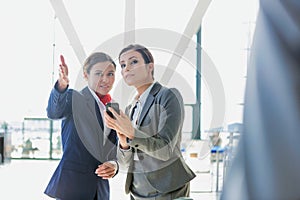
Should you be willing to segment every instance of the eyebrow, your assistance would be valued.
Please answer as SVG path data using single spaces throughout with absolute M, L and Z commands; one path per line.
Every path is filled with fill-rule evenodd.
M 100 69 L 96 69 L 95 72 L 104 72 L 106 69 L 104 71 Z M 112 69 L 111 69 L 110 71 L 116 71 Z
M 136 56 L 131 56 L 133 57 L 129 57 L 128 60 L 130 60 L 134 58 L 138 59 L 137 58 Z M 125 62 L 124 60 L 121 60 L 120 63 Z
M 106 71 L 99 70 L 95 70 L 95 72 L 99 72 L 104 73 Z M 110 70 L 107 72 L 115 72 L 115 70 Z
M 103 71 L 98 69 L 96 70 L 94 71 L 96 72 L 103 72 Z
M 128 59 L 129 60 L 134 58 L 138 58 L 135 56 L 133 56 Z

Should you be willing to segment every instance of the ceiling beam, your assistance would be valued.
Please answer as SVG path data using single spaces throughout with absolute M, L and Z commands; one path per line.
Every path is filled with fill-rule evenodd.
M 209 6 L 212 0 L 200 0 L 202 1 L 198 1 L 198 3 L 182 35 L 173 53 L 165 71 L 160 81 L 164 84 L 167 85 L 174 73 L 181 59 L 181 58 L 184 54 L 192 38 L 198 31 L 201 25 L 203 17 Z

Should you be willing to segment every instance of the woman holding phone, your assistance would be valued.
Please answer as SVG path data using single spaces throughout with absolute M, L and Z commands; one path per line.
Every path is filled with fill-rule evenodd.
M 127 85 L 135 87 L 137 93 L 132 104 L 127 107 L 124 114 L 121 110 L 119 115 L 112 108 L 110 110 L 116 118 L 112 118 L 107 114 L 105 114 L 105 121 L 108 127 L 117 131 L 119 139 L 118 153 L 117 157 L 121 165 L 127 167 L 127 178 L 125 186 L 125 192 L 130 194 L 131 200 L 172 200 L 181 197 L 188 197 L 190 192 L 190 181 L 196 176 L 185 162 L 181 154 L 180 147 L 184 114 L 184 106 L 182 97 L 178 90 L 174 88 L 168 88 L 154 81 L 154 60 L 152 54 L 145 46 L 134 44 L 123 49 L 119 55 L 119 62 L 121 66 L 123 78 Z

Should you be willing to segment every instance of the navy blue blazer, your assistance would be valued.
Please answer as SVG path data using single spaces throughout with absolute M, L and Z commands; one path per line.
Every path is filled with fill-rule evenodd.
M 103 132 L 103 122 L 98 105 L 90 91 L 87 87 L 79 92 L 75 90 L 69 89 L 61 93 L 57 89 L 57 83 L 49 96 L 47 111 L 48 118 L 53 119 L 62 119 L 61 132 L 63 154 L 58 166 L 55 171 L 44 193 L 51 197 L 66 200 L 93 200 L 97 193 L 97 199 L 105 200 L 109 200 L 109 182 L 97 176 L 95 173 L 97 167 L 104 162 L 111 160 L 116 160 L 116 152 L 117 136 L 113 129 L 107 139 Z

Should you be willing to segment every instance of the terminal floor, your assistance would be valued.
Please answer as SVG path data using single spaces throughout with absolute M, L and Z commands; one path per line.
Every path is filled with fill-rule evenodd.
M 0 200 L 50 200 L 50 198 L 43 194 L 43 192 L 50 178 L 58 163 L 58 161 L 40 160 L 12 160 L 0 165 Z M 189 163 L 191 167 L 196 173 L 197 177 L 191 182 L 191 197 L 194 200 L 218 200 L 220 193 L 216 192 L 212 192 L 212 177 L 209 171 L 209 166 L 206 161 L 196 159 L 190 162 Z M 110 181 L 111 187 L 111 200 L 127 200 L 130 198 L 124 193 L 125 173 L 120 173 Z

